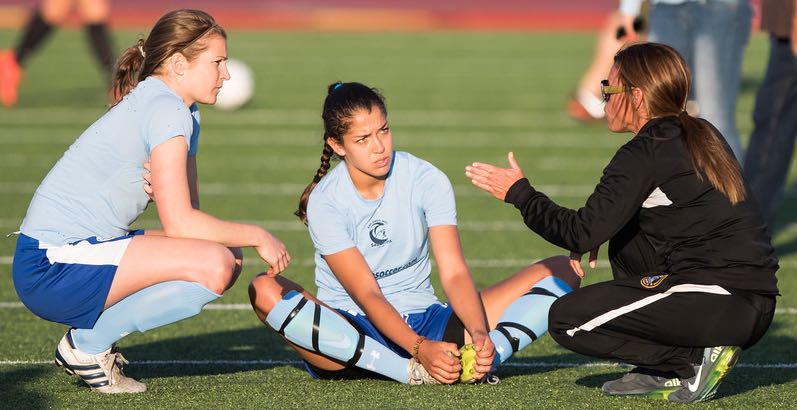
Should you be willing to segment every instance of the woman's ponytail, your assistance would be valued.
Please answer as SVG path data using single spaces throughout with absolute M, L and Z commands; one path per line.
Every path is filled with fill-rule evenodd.
M 678 116 L 683 126 L 685 135 L 684 139 L 686 147 L 690 154 L 697 176 L 702 180 L 704 175 L 713 187 L 725 195 L 733 205 L 745 200 L 746 194 L 741 170 L 738 162 L 722 140 L 722 136 L 705 121 L 692 117 L 683 110 Z
M 144 43 L 144 39 L 139 39 L 138 42 L 125 50 L 118 59 L 115 65 L 112 77 L 111 91 L 110 93 L 112 106 L 116 104 L 139 83 L 139 76 L 145 60 L 145 53 L 143 47 Z

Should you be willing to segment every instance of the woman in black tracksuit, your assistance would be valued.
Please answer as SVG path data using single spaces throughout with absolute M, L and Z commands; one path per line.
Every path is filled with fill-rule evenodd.
M 549 332 L 563 346 L 581 354 L 633 364 L 638 366 L 622 378 L 604 383 L 603 392 L 610 395 L 646 395 L 678 402 L 694 402 L 712 398 L 720 381 L 734 365 L 741 351 L 755 344 L 769 328 L 775 309 L 777 259 L 755 201 L 747 195 L 738 163 L 718 131 L 705 120 L 693 118 L 684 111 L 690 84 L 690 76 L 682 57 L 670 47 L 654 43 L 638 43 L 619 51 L 603 88 L 608 127 L 615 132 L 630 131 L 637 135 L 618 150 L 584 207 L 576 211 L 559 206 L 529 184 L 510 152 L 508 169 L 477 162 L 465 170 L 475 185 L 520 209 L 526 224 L 549 242 L 570 250 L 574 268 L 580 272 L 580 255 L 592 250 L 591 265 L 600 245 L 609 240 L 609 256 L 614 279 L 582 288 L 557 300 L 549 314 Z

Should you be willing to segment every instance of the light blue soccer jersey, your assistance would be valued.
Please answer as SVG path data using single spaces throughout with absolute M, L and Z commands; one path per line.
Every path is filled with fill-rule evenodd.
M 195 104 L 188 108 L 180 97 L 163 82 L 155 77 L 149 77 L 140 83 L 120 102 L 91 125 L 69 148 L 48 174 L 35 192 L 20 231 L 44 244 L 61 245 L 90 237 L 113 238 L 126 234 L 130 226 L 147 207 L 148 197 L 143 190 L 143 164 L 150 156 L 153 149 L 163 142 L 176 136 L 185 136 L 189 147 L 189 155 L 196 155 L 199 131 L 199 113 Z
M 382 197 L 374 200 L 363 199 L 355 189 L 345 164 L 341 162 L 323 178 L 310 195 L 307 212 L 309 231 L 315 247 L 315 275 L 319 299 L 332 307 L 363 313 L 332 272 L 322 256 L 336 253 L 355 246 L 363 255 L 387 300 L 402 314 L 419 313 L 438 301 L 430 281 L 430 271 L 428 229 L 433 226 L 456 225 L 456 210 L 453 189 L 446 175 L 429 163 L 405 152 L 395 152 Z

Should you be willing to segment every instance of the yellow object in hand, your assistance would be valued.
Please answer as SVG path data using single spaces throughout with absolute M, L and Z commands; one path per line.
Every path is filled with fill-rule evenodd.
M 462 369 L 460 376 L 460 383 L 471 384 L 478 381 L 472 376 L 475 372 L 476 356 L 477 353 L 473 344 L 465 344 L 460 349 L 460 361 Z

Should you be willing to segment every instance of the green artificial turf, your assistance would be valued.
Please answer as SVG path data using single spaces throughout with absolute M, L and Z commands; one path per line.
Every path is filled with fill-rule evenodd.
M 512 149 L 531 182 L 563 205 L 575 208 L 583 204 L 615 150 L 631 135 L 610 134 L 603 125 L 582 125 L 569 119 L 562 108 L 591 57 L 593 40 L 588 34 L 516 33 L 333 34 L 230 31 L 229 54 L 249 64 L 256 76 L 256 94 L 249 105 L 233 113 L 202 107 L 202 133 L 199 159 L 202 208 L 219 217 L 262 224 L 285 242 L 295 260 L 284 275 L 313 290 L 312 244 L 302 225 L 292 216 L 299 194 L 315 172 L 322 147 L 320 109 L 328 84 L 337 80 L 360 81 L 379 88 L 386 94 L 396 149 L 409 151 L 435 164 L 448 175 L 455 188 L 463 246 L 478 287 L 486 287 L 534 260 L 563 252 L 527 230 L 515 210 L 471 186 L 462 171 L 473 160 L 505 164 L 506 153 Z M 406 386 L 384 381 L 314 381 L 299 367 L 298 358 L 247 309 L 246 283 L 266 266 L 250 251 L 239 284 L 195 318 L 123 339 L 118 345 L 131 362 L 126 372 L 149 383 L 145 394 L 107 397 L 90 391 L 50 363 L 56 344 L 66 328 L 41 320 L 19 306 L 10 275 L 15 238 L 0 239 L 0 407 L 15 408 L 463 408 L 652 408 L 663 405 L 648 399 L 603 397 L 598 389 L 604 381 L 615 378 L 628 368 L 569 353 L 545 335 L 498 371 L 502 381 L 498 386 Z M 0 110 L 0 233 L 16 231 L 35 187 L 79 133 L 104 112 L 104 82 L 79 32 L 60 31 L 27 65 L 18 107 Z M 786 200 L 779 210 L 775 243 L 781 258 L 779 311 L 769 332 L 759 344 L 743 354 L 740 364 L 720 387 L 718 399 L 698 407 L 713 408 L 790 408 L 797 399 L 797 299 L 795 295 L 797 264 L 797 206 L 793 168 Z M 747 50 L 737 118 L 742 136 L 750 135 L 753 96 L 766 64 L 767 38 L 756 34 Z M 600 268 L 588 272 L 587 284 L 610 278 L 603 248 Z M 155 210 L 150 208 L 135 225 L 144 228 L 158 226 Z M 137 32 L 115 33 L 118 47 L 134 43 Z M 0 30 L 0 44 L 12 44 L 17 34 Z

